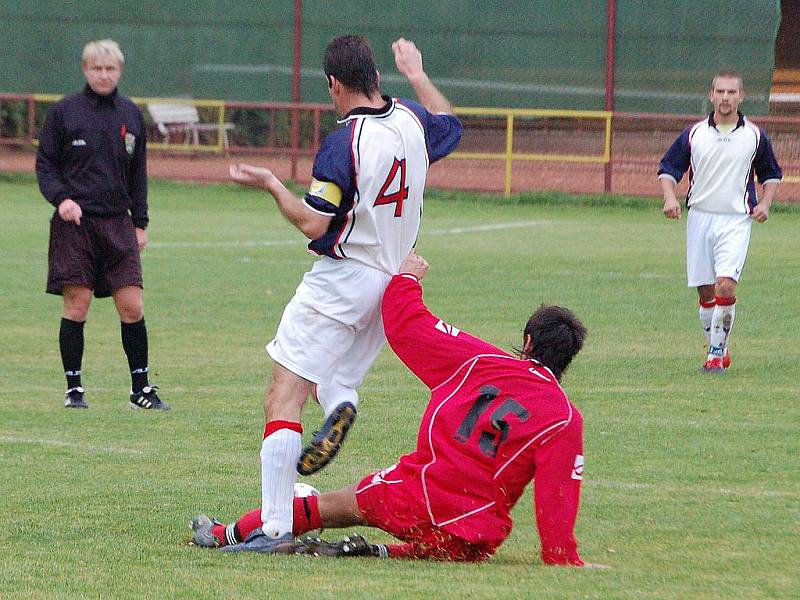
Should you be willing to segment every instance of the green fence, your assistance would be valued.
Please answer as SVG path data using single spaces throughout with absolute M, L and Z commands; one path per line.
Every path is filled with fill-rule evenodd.
M 389 44 L 400 35 L 415 40 L 424 51 L 426 67 L 450 99 L 457 105 L 603 110 L 605 91 L 606 4 L 605 0 L 535 0 L 503 2 L 395 0 L 391 3 L 357 0 L 347 2 L 303 1 L 302 36 L 302 102 L 324 102 L 329 99 L 320 66 L 322 53 L 331 36 L 352 32 L 366 35 L 373 43 L 386 92 L 396 95 L 412 94 L 394 67 Z M 85 41 L 108 36 L 119 41 L 127 58 L 122 88 L 127 95 L 207 97 L 256 101 L 290 101 L 294 3 L 245 0 L 229 3 L 206 0 L 74 1 L 0 0 L 0 92 L 33 93 L 68 93 L 83 85 L 79 55 Z M 767 114 L 769 85 L 774 63 L 775 40 L 780 22 L 780 0 L 704 0 L 674 0 L 657 3 L 623 0 L 617 2 L 616 109 L 627 111 L 699 113 L 707 108 L 704 97 L 713 73 L 720 68 L 737 68 L 744 76 L 748 98 L 745 110 L 752 114 Z

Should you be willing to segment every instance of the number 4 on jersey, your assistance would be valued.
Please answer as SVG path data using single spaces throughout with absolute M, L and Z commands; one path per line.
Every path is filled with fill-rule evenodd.
M 394 217 L 402 217 L 403 202 L 408 196 L 409 189 L 406 185 L 406 159 L 399 160 L 395 157 L 390 171 L 375 201 L 373 206 L 385 205 L 395 203 Z M 395 186 L 398 190 L 390 194 L 386 194 L 389 188 L 395 188 L 394 184 L 399 178 L 399 185 Z

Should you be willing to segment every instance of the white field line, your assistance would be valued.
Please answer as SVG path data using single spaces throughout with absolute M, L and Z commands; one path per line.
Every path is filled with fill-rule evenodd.
M 776 491 L 763 489 L 742 489 L 696 485 L 688 485 L 682 486 L 606 480 L 596 480 L 587 478 L 583 484 L 593 487 L 599 487 L 611 489 L 632 490 L 640 490 L 648 492 L 657 492 L 673 494 L 699 494 L 754 498 L 781 498 L 800 499 L 800 493 Z
M 605 431 L 612 428 L 612 423 L 626 429 L 634 422 L 639 426 L 648 426 L 660 430 L 667 428 L 700 429 L 720 429 L 724 430 L 733 429 L 762 430 L 784 432 L 788 434 L 794 434 L 798 432 L 798 426 L 773 422 L 755 422 L 742 419 L 714 420 L 704 421 L 675 417 L 649 417 L 636 415 L 629 418 L 618 417 L 610 418 L 604 425 L 601 435 L 619 435 L 618 430 Z
M 611 386 L 587 388 L 580 393 L 583 395 L 591 395 L 612 393 L 623 394 L 649 394 L 672 395 L 689 391 L 689 386 L 683 387 L 665 388 L 654 385 L 652 386 Z M 770 386 L 770 392 L 781 392 L 794 395 L 800 394 L 800 388 L 793 386 Z
M 421 234 L 436 235 L 453 235 L 466 233 L 501 230 L 507 229 L 531 227 L 552 224 L 555 222 L 551 221 L 535 220 L 537 221 L 527 221 L 508 223 L 504 223 L 481 225 L 441 229 L 423 230 Z M 563 225 L 563 222 L 558 223 Z
M 148 244 L 147 249 L 198 248 L 262 248 L 294 246 L 305 242 L 300 239 L 294 240 L 243 240 L 196 242 L 153 242 Z M 457 235 L 467 233 L 472 233 L 538 226 L 554 223 L 550 221 L 522 221 L 524 222 L 503 223 L 441 229 L 423 230 L 422 235 Z
M 79 450 L 83 452 L 87 452 L 99 454 L 111 454 L 142 455 L 146 453 L 142 450 L 120 447 L 109 447 L 97 446 L 43 438 L 25 438 L 6 435 L 0 436 L 0 443 L 17 444 L 27 444 L 67 448 Z
M 231 241 L 205 242 L 155 242 L 147 244 L 147 249 L 197 248 L 257 248 L 284 247 L 298 245 L 302 242 L 299 240 L 277 240 L 273 241 L 267 240 L 246 240 L 238 241 L 235 240 Z

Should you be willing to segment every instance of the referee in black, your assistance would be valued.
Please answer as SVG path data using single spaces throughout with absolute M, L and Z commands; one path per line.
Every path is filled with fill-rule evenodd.
M 63 296 L 64 309 L 59 338 L 61 356 L 67 382 L 65 408 L 87 408 L 81 377 L 85 324 L 93 294 L 99 298 L 112 296 L 121 321 L 121 337 L 131 373 L 130 407 L 138 409 L 169 410 L 148 380 L 148 337 L 143 315 L 141 253 L 147 242 L 146 229 L 148 222 L 145 127 L 142 114 L 133 102 L 118 93 L 117 84 L 122 74 L 124 58 L 116 42 L 108 39 L 88 43 L 82 51 L 83 71 L 87 84 L 82 92 L 65 98 L 49 109 L 41 136 L 35 165 L 40 191 L 57 209 L 51 220 L 49 246 L 47 292 Z

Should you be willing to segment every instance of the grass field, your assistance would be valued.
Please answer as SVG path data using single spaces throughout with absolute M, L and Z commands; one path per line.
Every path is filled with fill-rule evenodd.
M 226 520 L 258 505 L 263 390 L 270 368 L 262 345 L 272 337 L 283 307 L 311 261 L 300 238 L 263 194 L 229 187 L 152 182 L 150 244 L 144 255 L 146 317 L 150 332 L 151 371 L 173 411 L 159 415 L 127 409 L 128 379 L 112 302 L 96 301 L 87 324 L 83 371 L 90 411 L 65 411 L 58 345 L 60 298 L 44 295 L 49 209 L 30 178 L 0 176 L 3 231 L 0 241 L 0 534 L 0 598 L 339 598 L 793 598 L 799 591 L 800 505 L 799 451 L 800 210 L 775 210 L 767 225 L 755 225 L 748 263 L 739 289 L 731 371 L 721 378 L 698 374 L 704 351 L 694 295 L 684 280 L 684 223 L 666 222 L 654 201 L 540 195 L 510 199 L 430 192 L 418 250 L 433 264 L 425 285 L 428 306 L 448 321 L 509 349 L 518 343 L 522 321 L 542 301 L 571 306 L 591 330 L 586 348 L 565 377 L 564 386 L 585 417 L 586 478 L 577 532 L 584 560 L 613 565 L 606 571 L 546 567 L 539 561 L 530 489 L 514 511 L 515 530 L 491 562 L 475 565 L 224 555 L 187 546 L 189 518 L 199 510 Z M 363 385 L 359 420 L 341 455 L 328 469 L 306 480 L 324 491 L 350 483 L 411 449 L 427 396 L 422 387 L 386 349 Z M 309 434 L 321 419 L 318 406 L 309 406 L 304 419 Z M 364 530 L 375 541 L 389 541 L 387 535 Z

